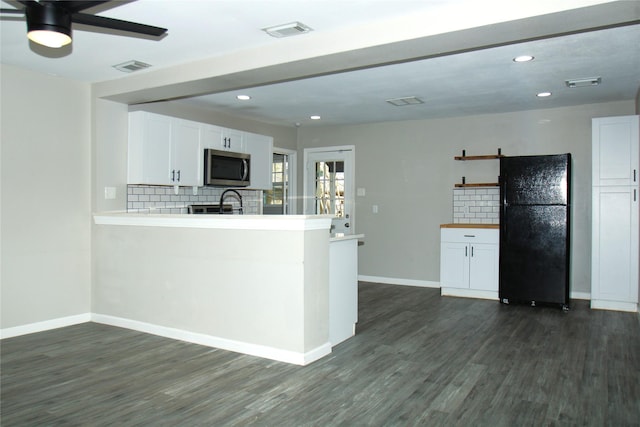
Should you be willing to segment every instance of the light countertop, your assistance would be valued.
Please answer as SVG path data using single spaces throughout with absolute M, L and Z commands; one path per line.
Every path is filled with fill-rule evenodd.
M 441 223 L 440 228 L 464 228 L 485 229 L 499 229 L 499 224 L 474 224 L 454 223 L 450 223 L 448 224 L 442 224 Z

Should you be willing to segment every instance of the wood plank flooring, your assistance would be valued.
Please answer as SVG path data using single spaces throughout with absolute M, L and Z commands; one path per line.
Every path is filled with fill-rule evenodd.
M 332 354 L 304 368 L 99 324 L 89 323 L 3 340 L 1 344 L 1 426 L 121 425 L 126 426 L 545 426 L 639 426 L 640 414 L 640 317 L 636 314 L 589 310 L 587 302 L 574 301 L 568 314 L 557 308 L 502 305 L 498 302 L 438 296 L 440 290 L 366 283 L 360 283 L 357 336 L 337 346 Z

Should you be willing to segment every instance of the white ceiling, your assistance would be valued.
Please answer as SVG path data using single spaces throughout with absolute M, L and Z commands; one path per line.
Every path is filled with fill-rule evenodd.
M 91 83 L 129 77 L 111 66 L 133 59 L 152 64 L 151 68 L 130 75 L 135 76 L 207 58 L 234 56 L 260 48 L 267 55 L 275 46 L 288 46 L 292 49 L 318 53 L 299 74 L 293 64 L 280 80 L 271 73 L 253 75 L 249 83 L 227 83 L 212 86 L 214 94 L 180 100 L 235 115 L 283 125 L 311 125 L 310 114 L 322 115 L 321 124 L 345 124 L 482 114 L 633 99 L 640 86 L 640 1 L 609 2 L 596 0 L 537 0 L 533 1 L 473 0 L 142 0 L 112 3 L 86 11 L 105 16 L 169 28 L 168 35 L 159 41 L 75 25 L 72 46 L 58 50 L 42 48 L 27 41 L 25 19 L 3 16 L 0 25 L 2 63 Z M 261 28 L 300 20 L 315 31 L 294 38 L 278 39 L 266 35 Z M 603 84 L 595 87 L 567 88 L 564 80 L 600 76 Z M 425 104 L 393 107 L 385 99 L 417 95 Z M 511 58 L 521 54 L 534 55 L 535 61 L 517 64 Z M 234 97 L 241 92 L 252 96 L 250 101 L 240 102 Z M 552 97 L 542 99 L 534 96 L 541 91 L 552 91 Z M 16 2 L 2 1 L 2 8 L 20 7 Z M 151 93 L 144 99 L 154 101 Z

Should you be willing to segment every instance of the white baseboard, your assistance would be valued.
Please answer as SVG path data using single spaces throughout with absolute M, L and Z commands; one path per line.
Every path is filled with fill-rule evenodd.
M 372 276 L 359 275 L 357 279 L 360 281 L 387 284 L 408 286 L 412 286 L 432 288 L 440 288 L 440 283 L 436 282 L 420 280 L 408 279 L 392 278 L 388 277 Z
M 331 346 L 328 342 L 306 353 L 302 353 L 222 338 L 169 327 L 161 326 L 129 319 L 93 313 L 90 319 L 95 322 L 124 328 L 169 338 L 240 353 L 303 366 L 311 363 L 331 353 Z
M 406 279 L 374 276 L 358 275 L 358 281 L 388 284 L 396 285 L 413 286 L 433 288 L 441 288 L 440 282 Z M 571 299 L 584 300 L 590 300 L 592 295 L 588 292 L 573 291 L 569 293 Z M 487 296 L 478 296 L 478 298 L 483 298 L 494 299 L 491 295 L 487 294 Z M 452 293 L 448 293 L 445 295 L 454 296 L 467 296 L 469 295 L 455 295 Z M 445 288 L 450 290 L 453 288 Z M 478 291 L 482 294 L 483 291 Z
M 497 291 L 488 291 L 467 289 L 453 288 L 447 288 L 443 287 L 441 290 L 441 296 L 451 296 L 458 297 L 475 298 L 493 300 L 498 301 L 499 299 Z
M 570 299 L 583 300 L 590 300 L 592 295 L 588 292 L 571 291 L 570 294 Z
M 88 322 L 91 320 L 91 314 L 89 313 L 82 314 L 33 323 L 14 327 L 6 328 L 0 330 L 0 339 L 2 339 L 50 330 Z
M 602 300 L 591 300 L 591 308 L 594 309 L 610 310 L 630 312 L 636 313 L 639 312 L 639 306 L 637 303 L 621 302 Z

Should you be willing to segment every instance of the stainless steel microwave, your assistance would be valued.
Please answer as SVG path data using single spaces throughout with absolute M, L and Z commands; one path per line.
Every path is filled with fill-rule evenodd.
M 250 154 L 233 152 L 211 149 L 205 149 L 204 168 L 204 185 L 209 186 L 242 187 L 246 187 L 250 185 L 250 165 L 251 163 Z

